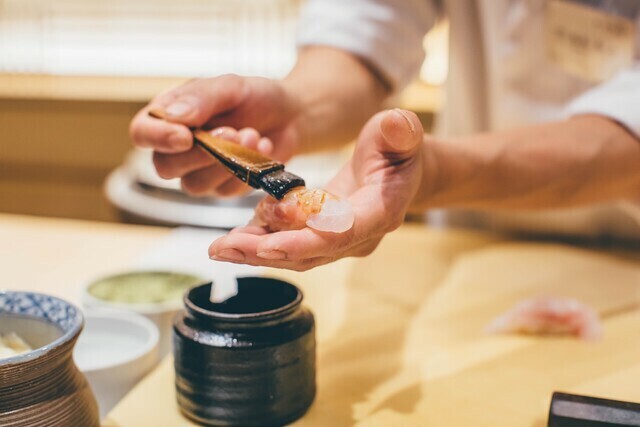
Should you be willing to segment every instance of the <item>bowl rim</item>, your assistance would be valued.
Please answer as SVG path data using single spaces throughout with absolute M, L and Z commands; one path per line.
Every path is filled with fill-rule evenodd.
M 296 292 L 295 298 L 291 301 L 283 305 L 276 308 L 262 311 L 246 313 L 227 313 L 219 311 L 209 310 L 201 307 L 191 300 L 191 294 L 202 288 L 211 286 L 212 282 L 207 283 L 195 286 L 186 291 L 183 298 L 185 308 L 193 314 L 207 319 L 237 323 L 246 322 L 263 322 L 284 316 L 290 313 L 298 307 L 300 307 L 304 299 L 304 295 L 302 291 L 299 287 L 288 281 L 280 278 L 268 276 L 242 276 L 237 278 L 239 286 L 242 280 L 251 281 L 256 281 L 273 282 L 279 286 L 283 286 L 291 288 Z
M 159 329 L 152 321 L 137 313 L 129 310 L 124 310 L 100 307 L 90 309 L 85 312 L 85 324 L 92 318 L 97 318 L 121 321 L 126 321 L 142 327 L 145 331 L 149 333 L 143 345 L 138 351 L 132 353 L 125 359 L 117 363 L 104 364 L 88 369 L 83 368 L 76 360 L 74 355 L 74 363 L 82 373 L 94 373 L 111 369 L 123 366 L 143 358 L 158 348 L 160 337 Z M 75 354 L 77 346 L 73 349 Z
M 5 295 L 9 294 L 16 295 L 35 295 L 44 297 L 54 299 L 65 305 L 74 309 L 76 313 L 72 327 L 66 332 L 61 330 L 62 335 L 49 343 L 24 353 L 9 357 L 0 359 L 0 369 L 7 366 L 29 362 L 42 357 L 47 354 L 55 350 L 78 337 L 84 326 L 84 316 L 81 310 L 75 305 L 62 298 L 48 294 L 38 292 L 22 291 L 0 290 L 0 295 Z M 60 330 L 61 329 L 50 320 L 36 315 L 9 313 L 2 312 L 0 314 L 19 317 L 38 319 L 55 326 Z
M 91 294 L 89 290 L 94 284 L 107 279 L 129 275 L 158 274 L 180 274 L 197 278 L 202 281 L 197 286 L 207 282 L 207 279 L 202 278 L 201 275 L 192 272 L 175 270 L 144 269 L 138 270 L 126 270 L 98 277 L 86 283 L 82 287 L 82 304 L 87 309 L 92 309 L 100 307 L 111 308 L 126 311 L 131 311 L 145 315 L 159 314 L 176 311 L 182 309 L 183 305 L 182 297 L 173 301 L 167 301 L 156 303 L 151 302 L 147 303 L 126 303 L 99 298 Z

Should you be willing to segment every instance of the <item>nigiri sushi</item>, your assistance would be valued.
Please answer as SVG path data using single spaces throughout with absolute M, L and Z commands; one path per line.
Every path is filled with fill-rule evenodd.
M 522 301 L 511 309 L 491 322 L 485 330 L 489 333 L 502 333 L 517 332 L 533 334 L 572 334 L 586 340 L 596 340 L 602 336 L 602 329 L 598 315 L 595 311 L 575 299 L 563 298 L 540 297 Z
M 348 200 L 341 199 L 331 193 L 318 189 L 308 189 L 304 187 L 298 187 L 290 191 L 280 200 L 270 197 L 263 199 L 257 206 L 252 224 L 266 227 L 272 232 L 301 229 L 307 226 L 319 231 L 341 233 L 350 229 L 354 222 L 354 215 L 352 207 Z

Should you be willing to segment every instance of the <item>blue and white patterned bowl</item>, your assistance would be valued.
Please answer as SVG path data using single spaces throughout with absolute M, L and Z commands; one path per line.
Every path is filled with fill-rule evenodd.
M 0 291 L 0 333 L 17 332 L 34 350 L 20 355 L 0 360 L 0 366 L 7 364 L 32 360 L 76 338 L 82 329 L 84 322 L 82 313 L 77 307 L 59 298 L 43 294 L 28 292 Z
M 72 351 L 84 325 L 83 316 L 79 309 L 62 299 L 38 293 L 2 291 L 0 295 L 0 333 L 16 332 L 33 350 L 16 356 L 0 359 L 0 426 L 25 427 L 40 425 L 51 427 L 83 426 L 99 427 L 99 416 L 97 403 L 85 378 L 78 370 L 73 361 Z

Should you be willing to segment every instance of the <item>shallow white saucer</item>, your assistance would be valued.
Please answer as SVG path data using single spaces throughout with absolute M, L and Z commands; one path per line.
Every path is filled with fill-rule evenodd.
M 156 325 L 144 317 L 135 313 L 120 310 L 104 309 L 96 309 L 85 312 L 85 326 L 74 349 L 74 359 L 76 364 L 86 377 L 93 390 L 99 405 L 101 418 L 105 416 L 129 390 L 135 386 L 159 361 L 158 345 L 159 335 Z

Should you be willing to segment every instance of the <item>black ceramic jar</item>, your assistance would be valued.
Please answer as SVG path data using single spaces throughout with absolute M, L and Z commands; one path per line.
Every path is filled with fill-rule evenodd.
M 293 422 L 305 413 L 315 397 L 315 329 L 313 314 L 302 305 L 303 294 L 297 287 L 281 280 L 255 277 L 238 278 L 238 294 L 222 303 L 211 303 L 209 299 L 211 284 L 196 287 L 187 292 L 184 301 L 186 310 L 177 315 L 174 325 L 174 349 L 177 399 L 179 407 L 187 417 L 206 425 L 278 426 Z

